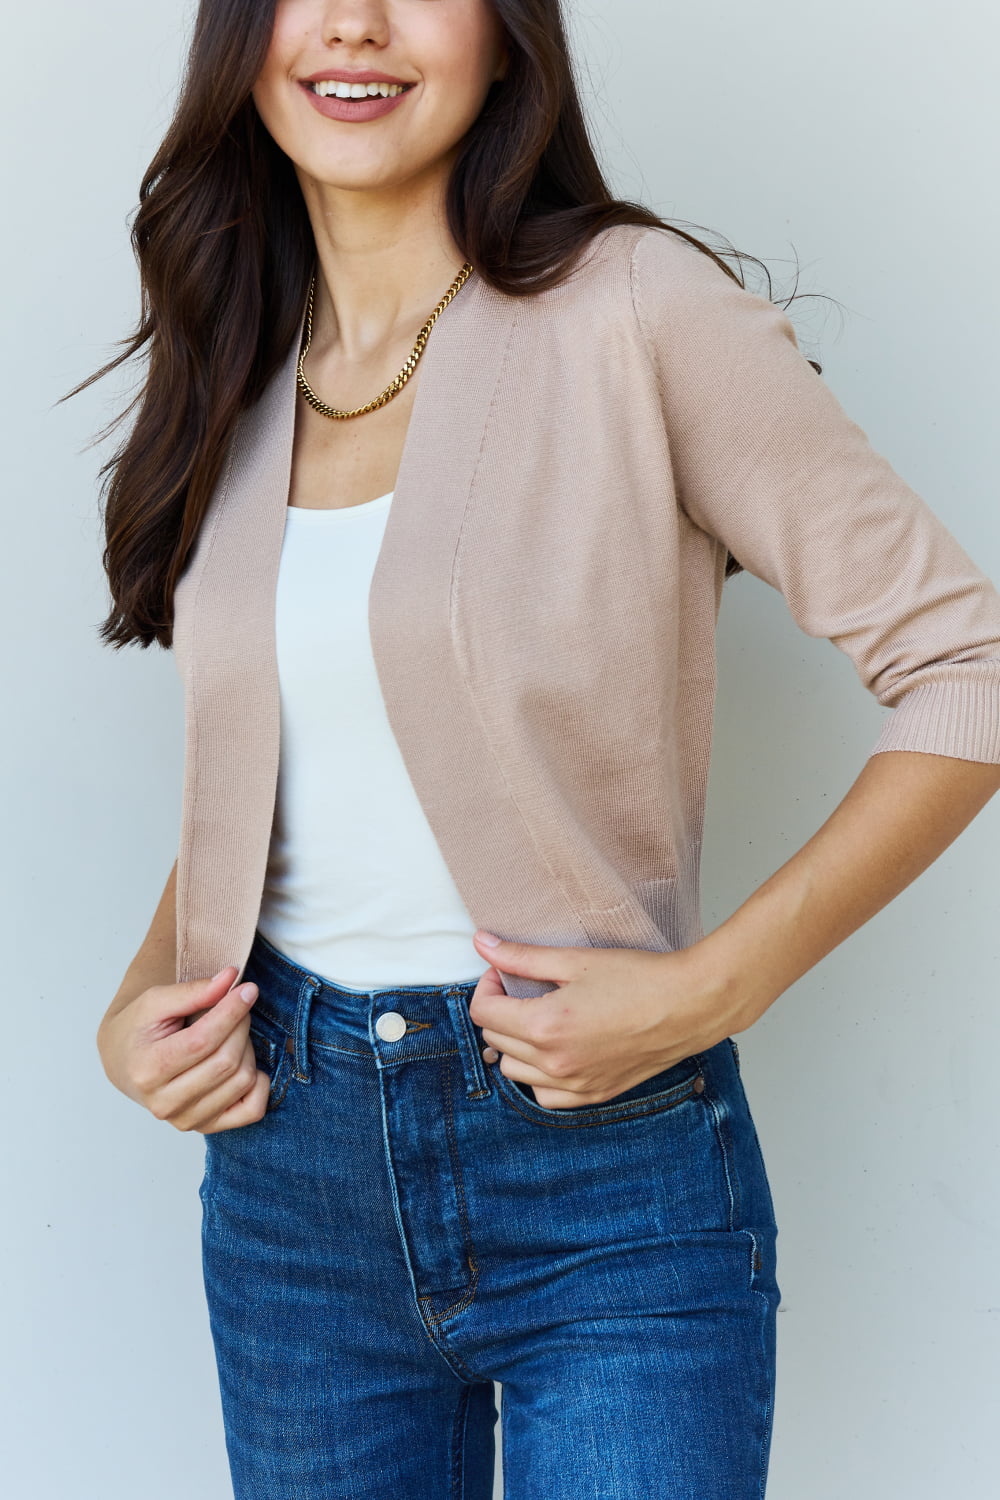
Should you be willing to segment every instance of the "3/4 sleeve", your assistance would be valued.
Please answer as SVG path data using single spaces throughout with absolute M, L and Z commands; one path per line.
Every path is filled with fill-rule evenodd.
M 785 310 L 740 286 L 704 254 L 665 231 L 653 229 L 636 239 L 631 264 L 633 301 L 659 384 L 678 502 L 698 526 L 723 541 L 747 570 L 782 592 L 797 624 L 810 636 L 826 637 L 850 657 L 864 686 L 892 710 L 871 753 L 907 749 L 1000 764 L 1000 595 L 928 505 L 874 448 L 803 354 Z

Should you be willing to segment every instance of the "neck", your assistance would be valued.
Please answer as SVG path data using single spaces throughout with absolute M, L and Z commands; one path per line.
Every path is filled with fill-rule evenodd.
M 407 183 L 402 190 L 343 190 L 309 179 L 300 180 L 317 248 L 317 273 L 313 321 L 313 347 L 320 360 L 336 348 L 339 357 L 359 365 L 396 344 L 411 344 L 425 321 L 459 272 L 465 260 L 449 231 L 444 206 L 444 179 L 438 177 L 424 184 Z

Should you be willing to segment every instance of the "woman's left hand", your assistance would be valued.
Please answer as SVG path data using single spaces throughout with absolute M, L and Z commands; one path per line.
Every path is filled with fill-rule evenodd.
M 538 1104 L 555 1109 L 604 1102 L 696 1052 L 705 1051 L 736 1031 L 746 1030 L 757 1018 L 746 998 L 712 981 L 701 953 L 694 948 L 665 953 L 622 948 L 552 947 L 513 942 L 486 943 L 491 934 L 475 933 L 476 951 L 496 965 L 483 972 L 470 1003 L 471 1019 L 482 1028 L 484 1042 L 501 1053 L 500 1069 L 508 1078 L 532 1086 Z M 497 970 L 555 984 L 559 987 L 539 997 L 517 998 L 505 993 Z

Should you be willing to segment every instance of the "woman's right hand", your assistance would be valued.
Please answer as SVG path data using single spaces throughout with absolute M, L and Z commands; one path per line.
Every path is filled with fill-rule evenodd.
M 259 1121 L 267 1110 L 269 1076 L 258 1069 L 249 1031 L 249 1008 L 258 995 L 257 986 L 250 982 L 231 989 L 237 970 L 231 965 L 210 979 L 151 986 L 102 1021 L 96 1042 L 107 1077 L 120 1091 L 181 1131 L 213 1133 Z

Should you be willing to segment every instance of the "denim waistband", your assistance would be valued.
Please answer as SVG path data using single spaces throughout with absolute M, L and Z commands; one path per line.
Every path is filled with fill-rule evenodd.
M 466 1071 L 470 1093 L 490 1092 L 481 1058 L 482 1038 L 470 1015 L 469 1004 L 479 979 L 439 984 L 372 987 L 368 990 L 347 988 L 292 961 L 257 930 L 242 978 L 256 982 L 260 994 L 251 1007 L 251 1018 L 276 1027 L 286 1035 L 288 1051 L 294 1055 L 297 1077 L 307 1082 L 311 1075 L 310 1053 L 313 1046 L 374 1056 L 382 1068 L 459 1051 Z

